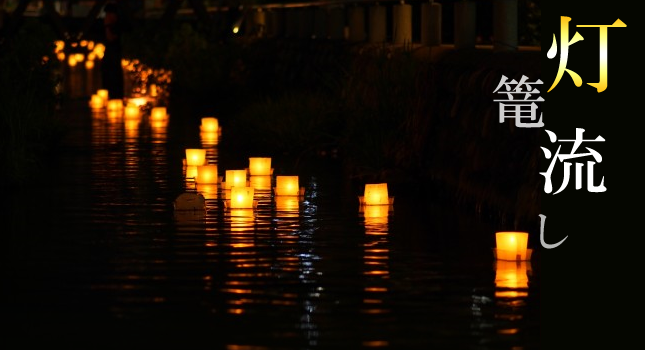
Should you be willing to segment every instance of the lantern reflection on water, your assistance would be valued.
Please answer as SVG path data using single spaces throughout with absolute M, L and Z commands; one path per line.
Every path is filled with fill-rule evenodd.
M 254 189 L 263 191 L 270 190 L 271 190 L 271 183 L 272 179 L 271 176 L 265 175 L 267 176 L 254 175 L 256 176 L 249 176 L 249 186 L 254 188 Z
M 528 287 L 529 280 L 528 275 L 531 270 L 531 266 L 530 262 L 522 261 L 512 261 L 496 260 L 496 270 L 495 285 L 496 287 L 495 296 L 499 298 L 519 298 L 528 296 Z

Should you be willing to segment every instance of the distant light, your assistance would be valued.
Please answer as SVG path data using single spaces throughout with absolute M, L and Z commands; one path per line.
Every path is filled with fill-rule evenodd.
M 238 28 L 237 26 L 233 28 L 233 33 L 236 34 L 239 32 L 239 26 Z

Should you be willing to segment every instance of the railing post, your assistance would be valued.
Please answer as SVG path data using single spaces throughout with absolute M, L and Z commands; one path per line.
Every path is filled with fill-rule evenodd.
M 456 49 L 464 49 L 475 48 L 476 38 L 476 3 L 471 0 L 460 0 L 454 4 L 454 12 L 455 16 L 454 27 L 454 45 Z
M 441 11 L 442 9 L 441 4 L 435 3 L 431 0 L 427 3 L 422 4 L 421 11 L 421 44 L 429 46 L 440 46 L 442 43 L 442 16 Z
M 366 40 L 365 17 L 365 8 L 362 6 L 354 6 L 349 9 L 349 41 L 354 42 L 363 42 Z
M 386 41 L 386 8 L 376 3 L 375 5 L 371 5 L 369 9 L 369 34 L 368 39 L 370 43 L 382 43 Z
M 401 4 L 394 5 L 393 12 L 393 22 L 394 24 L 393 29 L 394 43 L 399 45 L 404 44 L 408 44 L 412 42 L 412 6 L 407 4 L 406 5 L 402 0 Z
M 517 50 L 518 42 L 518 7 L 517 0 L 493 0 L 493 41 L 493 51 L 513 51 Z

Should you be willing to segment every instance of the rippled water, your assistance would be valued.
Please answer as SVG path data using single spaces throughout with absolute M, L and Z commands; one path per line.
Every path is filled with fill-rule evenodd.
M 182 160 L 185 147 L 205 146 L 210 163 L 218 164 L 220 176 L 231 164 L 221 164 L 218 142 L 212 139 L 199 146 L 186 140 L 200 140 L 198 128 L 181 115 L 181 108 L 175 108 L 167 125 L 151 123 L 146 113 L 138 122 L 92 112 L 82 103 L 68 114 L 74 126 L 67 151 L 60 157 L 58 171 L 51 174 L 51 180 L 9 195 L 5 221 L 3 314 L 11 332 L 25 336 L 58 338 L 89 334 L 95 342 L 121 344 L 124 333 L 146 345 L 156 341 L 181 344 L 197 339 L 208 348 L 235 349 L 397 348 L 402 349 L 538 349 L 539 340 L 539 271 L 528 264 L 496 264 L 491 253 L 493 232 L 484 224 L 464 218 L 430 199 L 425 204 L 412 194 L 398 193 L 390 213 L 360 213 L 357 196 L 333 161 L 322 161 L 298 168 L 299 182 L 305 189 L 304 198 L 275 198 L 266 179 L 255 179 L 257 207 L 253 209 L 228 209 L 223 203 L 227 193 L 216 186 L 198 186 L 186 175 Z M 173 201 L 183 192 L 199 192 L 205 195 L 207 210 L 203 214 L 174 212 Z M 278 171 L 281 159 L 274 159 Z

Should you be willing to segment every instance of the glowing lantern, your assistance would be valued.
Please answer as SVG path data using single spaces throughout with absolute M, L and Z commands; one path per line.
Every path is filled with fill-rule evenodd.
M 68 64 L 71 68 L 72 67 L 76 66 L 77 62 L 77 60 L 75 56 L 74 55 L 70 55 L 68 58 Z
M 227 170 L 225 174 L 225 189 L 230 189 L 233 187 L 246 187 L 247 180 L 246 179 L 246 170 Z
M 391 204 L 388 195 L 388 189 L 386 183 L 380 183 L 378 184 L 366 184 L 364 192 L 364 205 L 386 205 Z
M 100 96 L 96 94 L 91 95 L 90 106 L 93 109 L 100 109 L 104 108 L 104 99 Z
M 66 56 L 64 52 L 58 52 L 57 55 L 58 60 L 60 61 L 64 61 Z
M 140 115 L 140 108 L 137 106 L 132 104 L 128 104 L 125 108 L 125 118 L 128 119 L 138 119 Z
M 155 97 L 157 97 L 158 94 L 157 87 L 155 84 L 151 84 L 150 89 L 150 96 Z
M 107 89 L 100 89 L 98 90 L 97 91 L 97 95 L 101 97 L 105 102 L 106 104 L 109 99 L 109 94 Z
M 113 100 L 108 100 L 107 105 L 108 112 L 109 111 L 122 111 L 124 107 L 123 105 L 123 101 L 119 99 L 111 99 Z
M 251 176 L 258 175 L 262 176 L 271 175 L 272 171 L 271 170 L 271 158 L 261 157 L 249 157 L 249 173 Z
M 217 165 L 204 165 L 200 166 L 197 166 L 197 173 L 195 177 L 195 182 L 199 184 L 216 184 L 218 181 L 218 169 Z
M 298 176 L 277 176 L 276 181 L 275 194 L 279 196 L 296 196 L 300 195 L 299 180 Z
M 60 40 L 55 41 L 55 43 L 56 48 L 55 49 L 55 53 L 58 53 L 64 50 L 65 45 L 64 41 Z
M 389 210 L 388 206 L 378 205 L 370 205 L 365 207 L 363 210 L 363 215 L 365 219 L 366 223 L 387 223 L 388 220 Z
M 151 120 L 156 121 L 162 120 L 166 120 L 167 116 L 167 112 L 166 107 L 153 107 L 151 111 Z
M 85 68 L 89 70 L 89 69 L 93 69 L 94 67 L 94 62 L 90 60 L 87 60 L 85 63 Z
M 252 187 L 232 187 L 231 190 L 230 209 L 248 209 L 253 208 L 254 188 Z
M 219 126 L 218 119 L 213 117 L 206 117 L 201 119 L 201 123 L 200 130 L 203 132 L 213 132 L 217 133 L 219 129 Z
M 523 262 L 496 260 L 496 274 L 495 281 L 496 289 L 495 296 L 499 298 L 509 298 L 528 297 L 528 273 L 531 269 L 530 266 L 530 262 Z
M 96 44 L 92 41 L 89 41 L 87 47 L 88 50 L 93 50 L 95 45 Z
M 86 47 L 88 43 L 88 41 L 86 40 L 81 40 L 80 45 L 82 47 Z
M 85 57 L 82 53 L 78 53 L 76 54 L 75 55 L 76 61 L 79 62 L 83 62 Z
M 257 175 L 253 176 L 249 176 L 249 186 L 254 188 L 258 190 L 270 190 L 271 188 L 271 176 L 267 175 Z
M 198 166 L 205 165 L 206 163 L 206 150 L 204 149 L 187 149 L 185 150 L 186 156 L 186 164 L 189 166 Z
M 136 97 L 132 98 L 129 98 L 128 100 L 128 104 L 136 105 L 138 107 L 145 106 L 148 102 L 146 98 L 144 97 Z
M 497 260 L 518 261 L 523 261 L 530 260 L 530 256 L 531 250 L 527 249 L 528 243 L 528 232 L 496 232 L 496 249 L 495 251 Z

